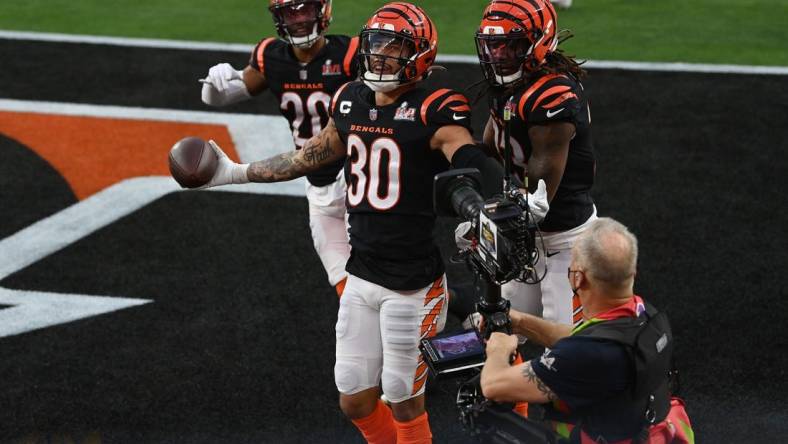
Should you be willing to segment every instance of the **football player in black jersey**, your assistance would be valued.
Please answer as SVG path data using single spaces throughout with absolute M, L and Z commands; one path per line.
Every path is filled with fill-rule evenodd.
M 540 268 L 548 270 L 544 280 L 537 286 L 512 281 L 503 287 L 502 292 L 517 310 L 542 316 L 546 319 L 567 324 L 580 320 L 580 307 L 566 278 L 571 248 L 576 238 L 597 216 L 590 192 L 595 177 L 595 162 L 591 133 L 590 109 L 581 82 L 584 72 L 574 59 L 557 50 L 558 36 L 555 10 L 548 0 L 493 0 L 486 8 L 476 36 L 478 56 L 486 78 L 491 85 L 490 114 L 483 140 L 503 153 L 504 147 L 503 109 L 510 99 L 516 110 L 510 122 L 510 140 L 512 148 L 512 161 L 518 176 L 522 179 L 527 172 L 532 190 L 540 178 L 546 182 L 550 209 L 540 226 L 544 241 Z
M 332 0 L 271 0 L 269 8 L 280 38 L 265 38 L 253 49 L 248 66 L 239 72 L 226 62 L 210 68 L 208 75 L 203 81 L 202 100 L 209 105 L 222 106 L 248 99 L 269 89 L 279 101 L 282 115 L 287 119 L 291 128 L 296 149 L 301 149 L 308 139 L 319 133 L 329 120 L 328 110 L 331 97 L 341 85 L 356 78 L 358 70 L 355 57 L 359 39 L 341 35 L 324 35 L 332 17 Z M 342 158 L 306 175 L 307 181 L 306 193 L 309 203 L 310 225 L 315 248 L 328 275 L 329 282 L 341 294 L 347 276 L 345 266 L 350 250 L 347 236 L 344 177 L 341 173 Z
M 432 235 L 435 222 L 431 196 L 434 175 L 450 168 L 478 168 L 484 173 L 486 194 L 501 186 L 502 168 L 475 145 L 470 132 L 470 108 L 466 98 L 453 90 L 429 86 L 424 81 L 437 55 L 437 29 L 421 8 L 401 1 L 382 6 L 366 23 L 360 35 L 360 81 L 350 82 L 339 89 L 332 99 L 328 125 L 298 151 L 243 165 L 234 163 L 212 142 L 221 162 L 208 187 L 232 183 L 285 181 L 310 173 L 343 158 L 352 250 L 347 265 L 348 279 L 340 304 L 336 333 L 335 383 L 340 393 L 340 406 L 369 442 L 426 443 L 432 439 L 424 403 L 424 393 L 428 370 L 418 350 L 419 339 L 433 335 L 445 321 L 446 303 L 444 264 Z M 380 401 L 380 386 L 391 403 L 390 408 Z

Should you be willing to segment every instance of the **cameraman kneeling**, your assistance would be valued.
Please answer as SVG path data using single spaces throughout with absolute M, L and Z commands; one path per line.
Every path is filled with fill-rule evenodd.
M 568 273 L 571 288 L 582 304 L 584 322 L 575 328 L 511 310 L 512 331 L 548 348 L 541 357 L 515 366 L 508 364 L 518 345 L 517 336 L 493 333 L 487 343 L 487 359 L 481 374 L 481 387 L 485 397 L 494 401 L 505 402 L 522 401 L 545 404 L 545 418 L 550 420 L 557 434 L 574 442 L 631 442 L 634 437 L 645 443 L 663 423 L 666 429 L 682 429 L 692 443 L 686 412 L 677 420 L 670 411 L 673 423 L 664 422 L 671 404 L 668 388 L 668 373 L 671 363 L 672 338 L 665 315 L 649 317 L 657 312 L 632 292 L 637 260 L 637 240 L 623 225 L 610 218 L 599 218 L 578 239 L 572 251 L 572 258 Z M 646 322 L 652 339 L 651 345 L 647 347 L 639 343 L 648 339 L 645 334 L 631 334 L 632 330 L 644 333 Z M 633 339 L 629 345 L 624 344 L 627 333 Z M 664 435 L 669 441 L 675 438 L 671 435 Z

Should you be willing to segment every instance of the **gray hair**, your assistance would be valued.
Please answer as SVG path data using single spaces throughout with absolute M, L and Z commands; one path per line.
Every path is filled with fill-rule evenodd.
M 621 223 L 611 218 L 603 217 L 592 222 L 575 243 L 576 259 L 589 275 L 593 279 L 600 281 L 606 285 L 615 288 L 622 288 L 632 284 L 636 270 L 638 251 L 638 245 L 636 237 Z

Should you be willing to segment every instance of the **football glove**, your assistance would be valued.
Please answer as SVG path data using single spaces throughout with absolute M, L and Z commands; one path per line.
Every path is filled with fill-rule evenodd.
M 228 63 L 220 63 L 210 68 L 206 78 L 198 80 L 203 83 L 202 94 L 202 99 L 204 103 L 214 106 L 223 106 L 239 102 L 247 99 L 251 97 L 247 89 L 243 79 L 243 72 L 236 70 Z
M 461 223 L 456 227 L 455 232 L 455 243 L 457 247 L 461 250 L 469 249 L 472 245 L 472 239 L 473 233 L 471 232 L 472 226 L 471 222 L 466 221 Z
M 243 184 L 249 182 L 247 171 L 250 164 L 239 164 L 231 160 L 218 145 L 213 140 L 209 140 L 210 145 L 218 157 L 218 161 L 217 168 L 211 180 L 206 184 L 198 188 L 202 189 L 229 184 Z
M 531 212 L 537 223 L 541 222 L 545 217 L 549 209 L 549 204 L 547 196 L 546 185 L 545 181 L 540 178 L 536 191 L 528 195 L 528 205 Z M 472 240 L 474 233 L 471 232 L 472 226 L 471 222 L 466 221 L 459 224 L 455 230 L 455 244 L 461 250 L 466 250 L 472 246 Z
M 528 199 L 528 206 L 537 223 L 542 221 L 546 216 L 550 207 L 547 195 L 546 184 L 543 179 L 539 179 L 537 188 L 534 193 L 529 194 Z

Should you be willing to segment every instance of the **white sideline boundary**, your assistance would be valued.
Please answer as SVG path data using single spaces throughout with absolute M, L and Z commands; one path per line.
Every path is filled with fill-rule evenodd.
M 133 177 L 119 182 L 97 193 L 0 240 L 0 280 L 57 252 L 166 195 L 175 192 L 195 192 L 181 189 L 172 178 L 164 176 Z M 292 138 L 281 116 L 271 116 L 162 109 L 0 99 L 0 111 L 4 111 L 104 118 L 116 118 L 226 125 L 241 160 L 246 162 L 275 154 L 280 150 L 292 149 Z M 154 299 L 121 297 L 122 295 L 93 295 L 19 290 L 0 287 L 0 304 L 11 306 L 0 310 L 0 339 L 91 317 L 106 315 L 121 310 L 152 303 Z M 305 182 L 303 178 L 288 182 L 265 184 L 227 185 L 206 192 L 237 192 L 305 196 Z
M 0 30 L 0 38 L 4 39 L 96 44 L 167 49 L 220 51 L 248 53 L 253 49 L 254 43 L 245 44 L 233 43 L 184 41 L 174 40 L 101 36 Z M 674 62 L 641 62 L 590 60 L 584 66 L 591 69 L 613 69 L 647 71 L 743 74 L 788 75 L 788 67 L 782 66 L 764 66 L 721 64 L 707 64 Z M 460 63 L 477 64 L 478 60 L 475 56 L 467 55 L 447 55 L 438 55 L 437 62 L 448 63 Z

